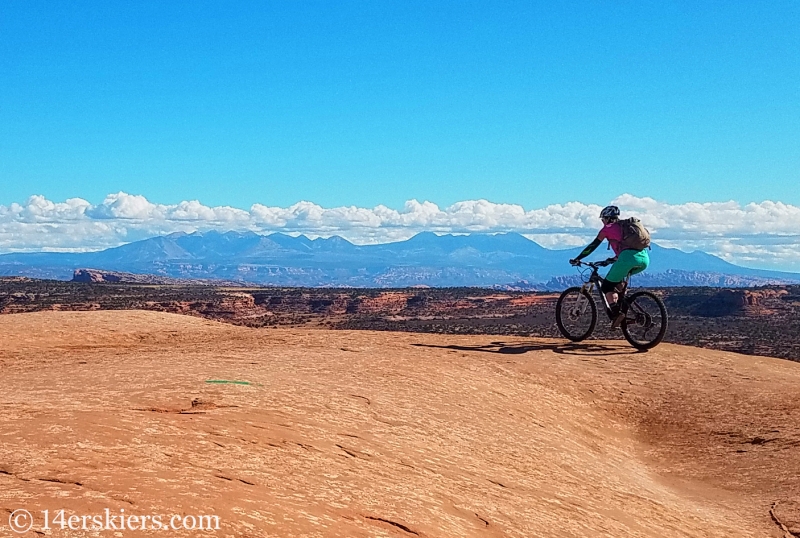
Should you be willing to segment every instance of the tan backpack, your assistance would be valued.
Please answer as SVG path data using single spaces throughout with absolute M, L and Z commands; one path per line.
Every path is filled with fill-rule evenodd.
M 621 242 L 622 250 L 641 250 L 650 247 L 651 241 L 650 233 L 643 225 L 639 219 L 631 217 L 631 218 L 618 221 L 622 229 L 622 240 Z

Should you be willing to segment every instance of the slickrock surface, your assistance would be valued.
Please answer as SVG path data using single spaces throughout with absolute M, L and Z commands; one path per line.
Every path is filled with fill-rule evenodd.
M 336 536 L 683 537 L 800 536 L 800 363 L 669 345 L 637 354 L 621 340 L 573 345 L 558 340 L 307 329 L 248 329 L 181 315 L 138 311 L 16 313 L 0 319 L 0 536 L 11 536 L 7 514 L 24 507 L 38 520 L 28 535 L 71 536 Z M 219 515 L 219 531 L 42 531 L 40 511 L 62 509 L 78 515 L 111 514 Z

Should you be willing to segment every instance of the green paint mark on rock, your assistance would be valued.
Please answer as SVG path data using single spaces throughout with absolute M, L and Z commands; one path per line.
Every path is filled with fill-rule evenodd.
M 227 380 L 219 380 L 213 379 L 211 380 L 206 380 L 206 383 L 217 384 L 227 384 L 248 385 L 252 385 L 252 383 L 247 381 Z

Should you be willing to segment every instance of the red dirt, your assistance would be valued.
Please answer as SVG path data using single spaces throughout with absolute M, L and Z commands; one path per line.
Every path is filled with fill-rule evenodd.
M 514 298 L 509 301 L 509 304 L 515 306 L 527 306 L 536 304 L 553 303 L 558 299 L 558 294 L 546 295 L 535 295 L 531 294 L 526 296 Z

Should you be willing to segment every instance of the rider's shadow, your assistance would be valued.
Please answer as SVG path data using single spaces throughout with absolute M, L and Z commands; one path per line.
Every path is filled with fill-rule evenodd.
M 502 354 L 522 354 L 535 351 L 550 351 L 561 354 L 572 355 L 597 356 L 628 355 L 634 353 L 646 352 L 646 350 L 636 350 L 624 345 L 613 345 L 590 342 L 571 342 L 562 344 L 554 343 L 519 343 L 493 342 L 489 344 L 474 346 L 452 345 L 439 345 L 416 343 L 410 345 L 418 347 L 425 347 L 456 350 L 470 352 L 480 352 Z

